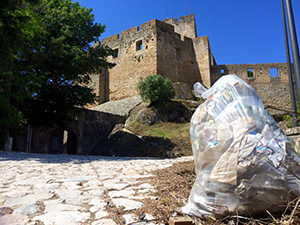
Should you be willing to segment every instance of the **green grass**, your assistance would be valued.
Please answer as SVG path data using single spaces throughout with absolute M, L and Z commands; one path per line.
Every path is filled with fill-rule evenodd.
M 154 129 L 149 129 L 149 130 L 144 132 L 144 136 L 159 137 L 161 137 L 167 139 L 172 138 L 174 136 L 172 131 L 168 130 L 161 130 L 157 128 L 152 128 Z
M 180 124 L 176 123 L 160 123 L 152 126 L 147 127 L 147 128 L 140 131 L 140 135 L 145 136 L 156 137 L 160 137 L 166 139 L 173 139 L 178 137 L 178 136 L 182 137 L 185 134 L 187 137 L 189 134 L 189 123 Z

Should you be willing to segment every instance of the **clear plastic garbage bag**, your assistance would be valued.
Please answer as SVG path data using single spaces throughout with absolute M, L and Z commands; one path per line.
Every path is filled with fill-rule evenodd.
M 265 215 L 267 210 L 272 213 L 282 213 L 288 202 L 300 195 L 300 182 L 295 175 L 300 176 L 300 159 L 291 142 L 266 110 L 261 100 L 252 87 L 235 75 L 227 75 L 220 78 L 210 89 L 206 90 L 198 86 L 197 93 L 207 100 L 198 107 L 191 119 L 190 132 L 192 146 L 196 167 L 197 178 L 191 191 L 188 204 L 181 209 L 182 212 L 196 216 L 211 215 L 218 217 L 230 215 L 236 215 L 252 217 Z

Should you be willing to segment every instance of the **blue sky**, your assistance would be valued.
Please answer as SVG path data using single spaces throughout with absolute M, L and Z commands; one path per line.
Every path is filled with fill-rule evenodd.
M 106 30 L 100 38 L 100 40 L 135 26 L 139 26 L 143 23 L 153 19 L 163 20 L 166 18 L 176 18 L 193 13 L 195 14 L 197 33 L 198 36 L 208 36 L 210 43 L 212 52 L 216 58 L 217 64 L 267 63 L 278 62 L 286 62 L 285 48 L 283 32 L 283 26 L 280 0 L 174 0 L 152 0 L 150 1 L 142 0 L 79 0 L 80 5 L 88 8 L 92 8 L 95 16 L 95 22 L 106 25 Z M 291 0 L 292 2 L 297 33 L 298 39 L 300 43 L 300 0 Z

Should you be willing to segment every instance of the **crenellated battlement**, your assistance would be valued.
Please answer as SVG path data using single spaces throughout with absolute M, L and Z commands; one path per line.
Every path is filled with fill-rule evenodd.
M 121 38 L 125 38 L 130 35 L 139 31 L 140 30 L 138 26 L 134 26 L 136 27 L 133 27 L 122 32 L 121 33 Z
M 189 15 L 180 17 L 180 21 L 176 18 L 171 18 L 165 19 L 162 21 L 155 19 L 149 21 L 144 23 L 139 26 L 135 26 L 131 28 L 121 32 L 120 35 L 118 34 L 108 37 L 102 40 L 102 44 L 108 44 L 115 41 L 120 41 L 118 40 L 122 39 L 133 36 L 138 33 L 142 33 L 157 26 L 159 26 L 159 27 L 167 32 L 173 33 L 175 32 L 178 36 L 178 34 L 182 36 L 182 40 L 184 40 L 184 36 L 191 38 L 195 38 L 196 36 L 195 24 L 195 20 L 194 14 Z
M 166 18 L 168 19 L 164 19 L 163 22 L 171 24 L 175 24 L 178 23 L 178 19 L 176 18 Z
M 179 21 L 178 18 L 169 18 L 162 20 L 166 23 L 177 25 L 178 25 L 178 23 L 194 22 L 195 22 L 195 18 L 194 14 L 189 14 L 191 15 L 181 16 Z
M 164 20 L 165 23 L 173 25 L 175 29 L 175 32 L 187 37 L 192 38 L 196 38 L 197 36 L 196 29 L 195 18 L 194 14 L 192 14 L 185 16 L 181 16 L 179 22 L 177 18 L 169 18 Z
M 166 32 L 170 32 L 168 33 L 172 32 L 176 32 L 174 30 L 174 26 L 169 24 L 162 21 L 157 20 L 157 26 L 164 30 Z
M 119 40 L 119 34 L 114 34 L 116 35 L 113 35 L 102 40 L 102 43 L 103 45 L 108 43 L 112 41 Z
M 141 30 L 148 29 L 155 25 L 156 24 L 158 20 L 156 19 L 152 19 L 154 20 L 151 20 L 142 24 L 141 25 Z
M 180 22 L 194 22 L 195 21 L 195 17 L 194 14 L 189 14 L 191 15 L 181 16 L 180 18 Z
M 131 36 L 132 35 L 136 34 L 138 32 L 142 32 L 145 30 L 149 30 L 147 29 L 151 28 L 156 25 L 158 20 L 157 19 L 153 19 L 153 20 L 146 22 L 140 25 L 140 27 L 138 26 L 133 27 L 121 32 L 120 35 L 118 34 L 113 35 L 102 40 L 102 44 L 107 44 L 111 42 L 116 41 L 120 39 L 126 38 Z

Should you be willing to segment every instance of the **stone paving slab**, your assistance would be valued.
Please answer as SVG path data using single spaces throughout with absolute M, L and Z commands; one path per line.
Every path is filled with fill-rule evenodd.
M 155 198 L 155 188 L 147 183 L 147 179 L 152 176 L 151 171 L 168 167 L 177 162 L 192 161 L 193 157 L 187 157 L 172 159 L 139 158 L 119 157 L 86 156 L 78 155 L 59 155 L 33 154 L 13 152 L 4 152 L 0 151 L 0 225 L 11 225 L 22 224 L 29 225 L 37 223 L 42 225 L 69 224 L 85 224 L 89 225 L 106 224 L 117 224 L 108 218 L 107 201 L 114 203 L 117 206 L 123 207 L 127 222 L 134 220 L 132 216 L 132 210 L 139 208 L 144 204 L 139 200 L 145 198 L 145 193 L 151 193 L 151 197 Z M 142 184 L 138 179 L 146 179 Z

